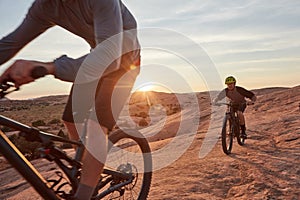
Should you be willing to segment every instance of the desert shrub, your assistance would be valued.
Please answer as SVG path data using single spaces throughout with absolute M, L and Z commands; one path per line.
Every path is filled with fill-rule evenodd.
M 148 126 L 148 123 L 144 118 L 139 121 L 139 126 L 142 127 Z
M 8 138 L 12 141 L 12 142 L 25 156 L 28 160 L 32 160 L 38 158 L 38 153 L 37 149 L 41 147 L 41 143 L 37 142 L 31 142 L 27 141 L 24 137 L 20 137 L 16 135 L 13 135 Z
M 60 124 L 61 120 L 60 122 L 60 119 L 54 118 L 56 119 L 52 119 L 49 123 L 48 121 L 49 126 L 51 124 Z
M 176 107 L 172 109 L 174 113 L 180 112 L 181 111 L 180 107 Z
M 63 138 L 69 139 L 68 135 L 63 132 L 64 131 L 60 129 L 60 130 L 57 135 Z M 60 148 L 66 149 L 71 148 L 73 148 L 71 144 L 66 143 L 62 143 L 60 146 Z
M 9 109 L 9 111 L 13 111 L 17 109 L 15 106 L 11 106 Z
M 12 131 L 12 129 L 8 127 L 4 126 L 3 125 L 0 129 L 2 130 L 0 131 L 7 132 Z
M 16 108 L 18 110 L 16 111 L 24 110 L 28 110 L 30 108 L 27 106 L 20 106 Z
M 148 117 L 148 114 L 145 112 L 140 112 L 139 115 L 139 117 L 146 118 Z
M 175 105 L 175 107 L 173 107 L 168 110 L 167 111 L 167 115 L 172 115 L 181 111 L 181 108 L 179 106 Z
M 39 120 L 32 122 L 32 126 L 36 127 L 40 126 L 44 126 L 47 124 L 42 120 Z
M 60 129 L 57 135 L 60 137 L 62 137 L 68 139 L 68 135 L 64 133 L 64 131 Z

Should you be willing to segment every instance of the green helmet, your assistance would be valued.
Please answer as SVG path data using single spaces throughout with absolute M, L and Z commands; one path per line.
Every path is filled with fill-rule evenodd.
M 226 78 L 225 83 L 226 84 L 236 83 L 236 79 L 232 76 L 230 76 Z

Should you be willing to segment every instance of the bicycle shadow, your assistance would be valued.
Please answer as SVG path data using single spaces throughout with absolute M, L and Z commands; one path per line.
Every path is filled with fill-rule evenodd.
M 295 191 L 291 188 L 300 188 L 300 161 L 299 156 L 300 149 L 291 147 L 278 147 L 274 141 L 269 139 L 268 135 L 260 135 L 254 134 L 247 140 L 245 145 L 236 149 L 230 156 L 232 158 L 237 161 L 243 179 L 242 184 L 248 184 L 249 189 L 260 191 L 265 191 L 267 197 L 277 198 L 282 196 L 291 195 L 297 199 L 300 195 L 300 191 Z

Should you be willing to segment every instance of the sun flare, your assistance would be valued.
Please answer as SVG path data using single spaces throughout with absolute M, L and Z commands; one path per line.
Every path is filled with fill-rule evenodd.
M 138 91 L 145 92 L 152 91 L 154 89 L 154 85 L 146 85 L 138 89 Z

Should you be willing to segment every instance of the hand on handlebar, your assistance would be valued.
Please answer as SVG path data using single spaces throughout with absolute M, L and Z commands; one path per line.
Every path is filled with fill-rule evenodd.
M 0 81 L 1 83 L 7 81 L 14 82 L 14 83 L 17 88 L 24 84 L 34 81 L 34 78 L 31 77 L 31 72 L 35 66 L 31 61 L 22 60 L 18 60 L 12 64 L 0 77 Z
M 246 104 L 249 105 L 254 105 L 255 102 L 253 101 L 247 101 Z
M 54 67 L 52 64 L 39 62 L 36 61 L 18 60 L 11 65 L 0 77 L 0 83 L 4 82 L 9 81 L 14 83 L 16 88 L 18 88 L 22 85 L 28 83 L 29 83 L 40 77 L 44 76 L 54 71 Z M 35 73 L 35 69 L 39 66 L 40 66 L 42 70 L 41 72 L 37 73 Z M 53 71 L 50 70 L 52 69 Z
M 8 69 L 0 78 L 1 78 L 0 83 L 0 99 L 4 98 L 6 95 L 12 92 L 19 90 L 19 89 L 18 85 L 15 84 L 13 79 L 11 79 L 10 74 Z M 35 66 L 30 72 L 30 76 L 33 80 L 44 76 L 48 74 L 48 70 L 45 67 L 41 66 Z

